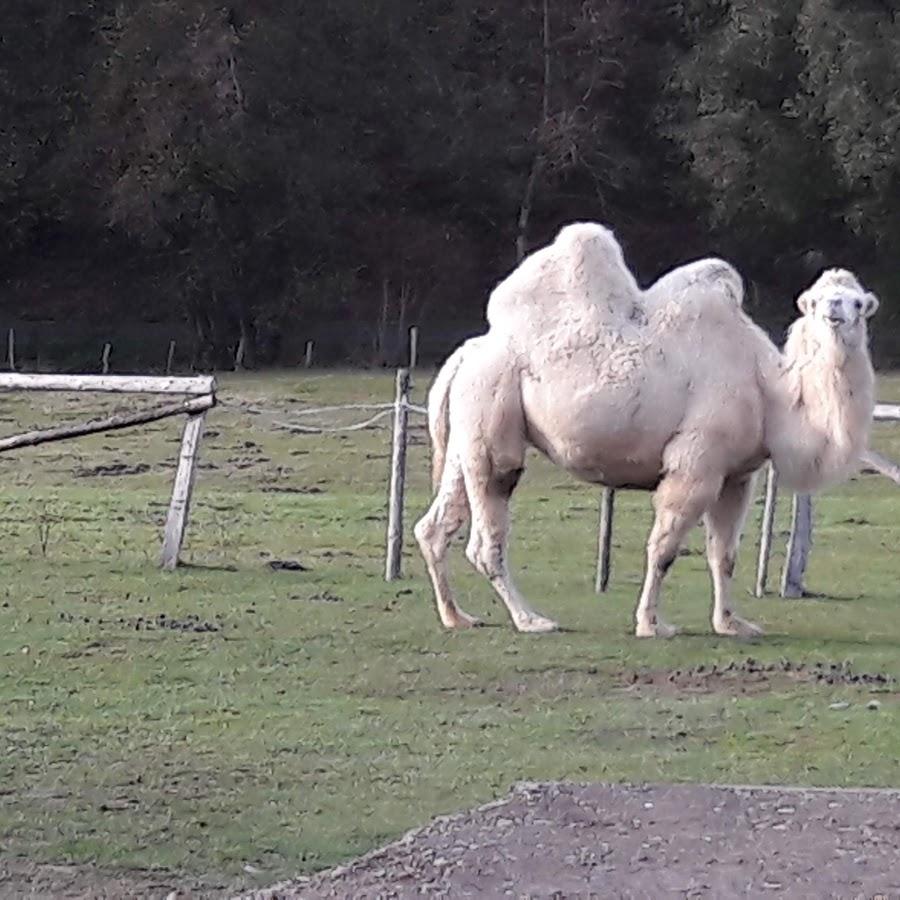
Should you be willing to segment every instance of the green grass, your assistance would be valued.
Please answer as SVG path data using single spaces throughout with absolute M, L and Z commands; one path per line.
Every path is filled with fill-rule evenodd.
M 866 688 L 776 681 L 772 689 L 741 692 L 737 683 L 711 693 L 656 689 L 623 690 L 621 673 L 745 660 L 850 661 L 856 670 L 900 674 L 900 603 L 897 594 L 900 491 L 884 479 L 867 476 L 816 500 L 816 537 L 808 583 L 826 597 L 795 601 L 749 597 L 760 507 L 754 509 L 736 580 L 742 612 L 767 627 L 768 637 L 756 645 L 729 642 L 708 633 L 709 589 L 702 554 L 680 558 L 668 581 L 665 614 L 687 632 L 671 642 L 640 642 L 629 636 L 650 515 L 647 495 L 619 495 L 612 592 L 599 599 L 592 591 L 598 495 L 534 456 L 515 502 L 512 562 L 527 597 L 568 629 L 552 636 L 517 636 L 485 583 L 470 572 L 457 547 L 453 570 L 463 606 L 499 627 L 446 635 L 437 623 L 421 562 L 408 540 L 403 582 L 382 581 L 388 433 L 380 429 L 342 437 L 290 435 L 227 404 L 211 413 L 185 555 L 193 566 L 165 575 L 155 565 L 178 444 L 180 422 L 0 455 L 0 796 L 0 853 L 56 862 L 92 862 L 109 868 L 164 867 L 195 875 L 239 878 L 249 862 L 263 882 L 337 863 L 434 816 L 494 798 L 519 779 L 656 780 L 897 786 L 900 710 L 895 693 L 882 693 L 880 710 L 870 712 Z M 221 395 L 289 410 L 291 404 L 391 399 L 388 374 L 291 374 L 223 379 Z M 44 395 L 0 397 L 3 434 L 120 402 Z M 411 448 L 408 526 L 427 504 L 428 453 L 420 423 Z M 148 471 L 114 477 L 84 473 L 115 463 L 148 464 Z M 900 457 L 900 431 L 879 425 L 875 446 Z M 162 616 L 183 626 L 210 624 L 215 632 L 146 627 Z M 900 401 L 900 379 L 881 379 L 879 399 Z M 272 571 L 270 559 L 299 559 L 309 571 Z M 781 538 L 771 580 L 776 583 L 784 551 Z M 785 529 L 788 503 L 783 498 L 778 526 Z M 421 401 L 428 378 L 422 373 L 416 387 Z M 702 547 L 699 529 L 688 546 Z

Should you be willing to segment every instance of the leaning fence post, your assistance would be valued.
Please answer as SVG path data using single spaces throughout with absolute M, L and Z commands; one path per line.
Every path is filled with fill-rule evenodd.
M 608 487 L 604 487 L 601 500 L 599 534 L 598 541 L 598 557 L 595 588 L 597 593 L 606 592 L 609 583 L 611 568 L 611 551 L 615 494 L 615 489 Z
M 168 350 L 166 362 L 165 372 L 166 376 L 171 374 L 173 363 L 176 346 L 176 341 L 174 340 L 170 340 Z
M 108 374 L 109 370 L 109 361 L 111 349 L 111 344 L 108 342 L 104 344 L 102 353 L 101 362 L 102 374 Z
M 312 366 L 313 359 L 314 341 L 308 340 L 305 346 L 305 368 L 311 368 Z
M 795 494 L 793 498 L 791 530 L 783 572 L 781 590 L 781 596 L 787 598 L 803 597 L 806 593 L 804 579 L 812 537 L 812 500 L 810 494 Z
M 767 469 L 765 502 L 761 527 L 755 592 L 755 596 L 759 598 L 764 596 L 766 591 L 768 572 L 772 546 L 772 539 L 778 492 L 778 477 L 774 464 L 770 462 Z
M 170 506 L 168 512 L 161 558 L 161 567 L 172 572 L 177 566 L 188 520 L 200 443 L 204 427 L 206 411 L 189 416 L 184 428 L 181 449 Z
M 14 328 L 9 328 L 8 332 L 7 353 L 9 371 L 16 371 L 15 346 L 15 332 Z
M 405 483 L 410 381 L 409 369 L 402 368 L 397 371 L 393 427 L 393 437 L 386 554 L 385 581 L 391 581 L 400 577 L 403 540 L 403 514 Z

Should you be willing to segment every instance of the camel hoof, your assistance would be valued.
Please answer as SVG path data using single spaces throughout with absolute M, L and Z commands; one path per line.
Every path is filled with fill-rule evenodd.
M 554 621 L 538 614 L 534 614 L 515 621 L 515 625 L 518 631 L 522 633 L 546 633 L 554 631 L 558 629 L 558 624 Z
M 730 616 L 713 622 L 714 631 L 718 634 L 724 636 L 749 638 L 761 636 L 765 633 L 760 627 L 736 615 Z
M 648 621 L 639 621 L 636 627 L 635 636 L 641 638 L 662 638 L 667 639 L 673 637 L 677 634 L 677 628 L 673 626 L 656 619 L 655 624 Z
M 482 624 L 481 620 L 468 614 L 461 610 L 458 610 L 441 616 L 441 620 L 444 627 L 451 630 L 463 630 L 477 627 Z

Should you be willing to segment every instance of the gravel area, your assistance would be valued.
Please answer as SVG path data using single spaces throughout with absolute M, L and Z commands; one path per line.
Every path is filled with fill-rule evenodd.
M 768 897 L 815 898 L 900 897 L 900 791 L 807 789 L 767 787 L 581 785 L 522 783 L 507 798 L 459 815 L 441 818 L 393 843 L 340 868 L 245 895 L 253 900 L 293 900 L 301 898 L 499 897 L 560 898 Z

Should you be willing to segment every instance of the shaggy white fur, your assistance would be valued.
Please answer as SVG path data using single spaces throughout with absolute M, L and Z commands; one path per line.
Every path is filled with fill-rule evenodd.
M 433 446 L 436 498 L 415 531 L 433 582 L 440 619 L 448 627 L 465 627 L 475 622 L 456 605 L 449 587 L 445 557 L 450 538 L 471 513 L 472 525 L 466 556 L 490 580 L 520 631 L 547 631 L 556 624 L 530 608 L 509 577 L 506 555 L 509 499 L 523 469 L 526 445 L 532 444 L 569 472 L 590 482 L 655 490 L 656 519 L 648 542 L 646 575 L 636 614 L 636 634 L 667 636 L 675 631 L 658 617 L 660 586 L 686 532 L 702 517 L 707 528 L 707 550 L 714 591 L 712 625 L 719 634 L 750 635 L 760 631 L 734 614 L 730 594 L 731 573 L 756 469 L 770 456 L 789 485 L 807 491 L 847 478 L 867 441 L 872 412 L 874 379 L 867 349 L 866 323 L 878 301 L 846 270 L 827 271 L 797 301 L 804 316 L 793 326 L 783 356 L 743 311 L 743 283 L 737 271 L 722 259 L 703 259 L 678 268 L 642 292 L 625 264 L 621 248 L 608 227 L 578 222 L 561 230 L 554 242 L 530 256 L 492 292 L 487 309 L 489 332 L 459 347 L 443 367 L 429 395 L 429 422 Z
M 779 377 L 769 392 L 771 413 L 767 421 L 766 445 L 781 476 L 792 490 L 807 492 L 844 480 L 855 472 L 860 455 L 867 448 L 874 402 L 874 375 L 867 347 L 867 320 L 878 309 L 878 298 L 866 291 L 853 274 L 841 269 L 827 270 L 796 302 L 803 315 L 790 328 Z

